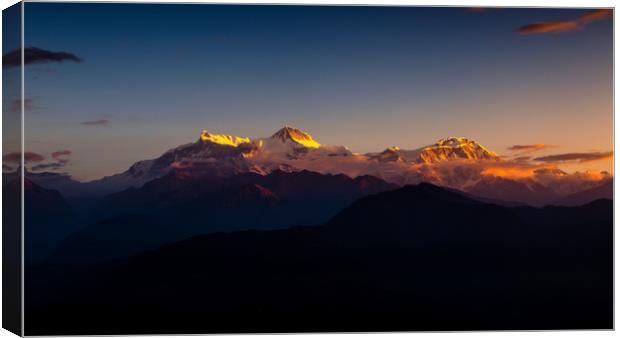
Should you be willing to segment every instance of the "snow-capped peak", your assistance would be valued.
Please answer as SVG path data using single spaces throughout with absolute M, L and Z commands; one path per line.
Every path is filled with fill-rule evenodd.
M 273 139 L 277 139 L 283 142 L 291 141 L 298 144 L 308 148 L 318 148 L 322 146 L 313 139 L 311 135 L 305 132 L 295 128 L 289 126 L 285 126 L 270 137 Z
M 241 144 L 250 143 L 251 141 L 248 137 L 241 137 L 230 135 L 218 134 L 214 134 L 210 133 L 206 130 L 202 130 L 200 137 L 200 140 L 204 142 L 210 142 L 222 145 L 237 147 Z
M 138 162 L 125 172 L 98 180 L 95 184 L 115 189 L 122 189 L 132 186 L 138 187 L 149 181 L 164 176 L 172 171 L 192 175 L 228 176 L 246 172 L 251 172 L 264 175 L 275 170 L 291 171 L 308 170 L 324 173 L 343 173 L 351 176 L 374 175 L 387 180 L 404 183 L 418 182 L 421 178 L 421 174 L 415 170 L 415 164 L 429 164 L 446 161 L 466 159 L 499 160 L 498 156 L 475 142 L 467 139 L 454 137 L 442 139 L 430 145 L 412 150 L 402 149 L 394 146 L 377 153 L 355 154 L 345 147 L 336 145 L 322 145 L 315 141 L 310 134 L 292 127 L 286 126 L 270 137 L 253 139 L 231 135 L 213 134 L 204 130 L 196 142 L 185 144 L 169 150 L 156 159 Z
M 495 153 L 487 149 L 475 141 L 462 137 L 449 137 L 438 140 L 437 142 L 422 149 L 417 162 L 432 163 L 453 159 L 475 159 L 498 160 L 499 156 Z
M 407 160 L 400 148 L 396 146 L 391 146 L 387 148 L 382 152 L 378 153 L 371 153 L 366 155 L 371 159 L 381 162 L 407 162 Z

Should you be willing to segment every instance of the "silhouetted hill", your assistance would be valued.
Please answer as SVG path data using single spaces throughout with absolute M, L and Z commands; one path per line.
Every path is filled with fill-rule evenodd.
M 486 204 L 427 183 L 363 197 L 322 226 L 265 231 L 255 230 L 204 235 L 164 246 L 160 249 L 111 264 L 64 269 L 56 265 L 32 271 L 27 280 L 37 281 L 37 273 L 47 276 L 62 275 L 62 279 L 46 279 L 48 298 L 38 298 L 27 313 L 26 334 L 75 334 L 186 333 L 465 330 L 611 329 L 613 325 L 612 201 L 601 200 L 580 207 L 512 208 Z
M 247 229 L 273 229 L 299 224 L 321 224 L 356 199 L 366 195 L 395 188 L 394 186 L 374 177 L 364 176 L 353 179 L 345 175 L 324 175 L 307 171 L 289 173 L 280 171 L 265 175 L 247 173 L 225 178 L 208 175 L 196 177 L 182 171 L 175 171 L 163 177 L 152 181 L 137 189 L 132 188 L 109 196 L 104 200 L 99 210 L 101 220 L 86 226 L 66 240 L 56 253 L 55 258 L 59 260 L 101 260 L 129 255 L 156 248 L 163 244 L 206 233 Z
M 61 194 L 57 191 L 43 188 L 30 180 L 26 178 L 24 181 L 24 225 L 25 229 L 24 234 L 28 244 L 25 251 L 27 263 L 37 262 L 49 256 L 60 242 L 71 232 L 75 230 L 76 224 L 73 218 L 73 211 Z M 20 180 L 14 179 L 7 183 L 3 188 L 3 193 L 7 196 L 20 196 L 21 186 Z M 21 210 L 21 200 L 17 199 L 10 199 L 5 207 L 8 210 Z
M 371 238 L 375 241 L 383 235 L 389 234 L 397 241 L 404 240 L 409 243 L 413 241 L 420 241 L 419 245 L 444 245 L 451 242 L 490 244 L 506 242 L 515 243 L 544 239 L 553 243 L 555 236 L 580 240 L 582 235 L 594 234 L 601 235 L 600 229 L 584 228 L 581 224 L 605 224 L 613 221 L 611 211 L 613 203 L 609 200 L 599 200 L 583 206 L 574 208 L 551 206 L 540 208 L 524 207 L 504 207 L 499 205 L 483 203 L 460 193 L 425 183 L 414 186 L 407 186 L 400 189 L 370 196 L 360 199 L 340 213 L 329 222 L 330 227 L 351 231 L 372 231 L 378 233 Z
M 534 206 L 543 206 L 548 204 L 552 201 L 556 201 L 559 197 L 552 189 L 532 180 L 519 181 L 500 177 L 490 176 L 485 176 L 472 187 L 468 189 L 468 192 L 476 196 L 503 201 L 518 201 L 527 203 Z
M 163 177 L 152 181 L 139 188 L 132 188 L 106 197 L 101 209 L 107 213 L 130 212 L 136 212 L 180 205 L 209 196 L 217 196 L 241 189 L 248 186 L 259 185 L 271 191 L 282 199 L 291 200 L 305 200 L 329 201 L 344 200 L 351 201 L 362 196 L 395 188 L 396 186 L 371 176 L 361 176 L 354 179 L 342 174 L 334 175 L 327 175 L 309 171 L 287 172 L 277 170 L 267 175 L 263 175 L 252 173 L 244 173 L 232 176 L 222 177 L 212 175 L 208 172 L 197 176 L 195 172 L 180 170 L 176 170 Z
M 573 206 L 582 205 L 598 199 L 606 199 L 613 200 L 613 180 L 609 179 L 602 183 L 601 185 L 582 191 L 566 196 L 554 203 L 558 205 Z

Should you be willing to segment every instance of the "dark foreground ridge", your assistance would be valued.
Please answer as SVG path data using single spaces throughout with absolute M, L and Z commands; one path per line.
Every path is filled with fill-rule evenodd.
M 361 198 L 322 226 L 265 231 L 255 230 L 197 236 L 127 259 L 85 267 L 45 266 L 30 269 L 26 279 L 32 292 L 27 291 L 26 334 L 115 334 L 281 332 L 467 330 L 611 329 L 613 325 L 612 201 L 599 200 L 580 207 L 511 208 L 480 202 L 429 184 L 420 184 Z

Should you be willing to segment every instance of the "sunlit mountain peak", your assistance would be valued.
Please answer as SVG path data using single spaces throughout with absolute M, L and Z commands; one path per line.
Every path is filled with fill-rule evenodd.
M 499 160 L 499 156 L 494 152 L 487 149 L 475 141 L 462 137 L 449 137 L 438 140 L 436 143 L 422 149 L 418 162 L 429 163 L 434 163 L 452 159 Z
M 218 134 L 214 134 L 210 133 L 206 130 L 202 130 L 200 137 L 200 140 L 204 142 L 208 141 L 213 143 L 235 147 L 239 146 L 241 144 L 249 143 L 252 141 L 246 137 L 241 137 L 230 135 Z
M 366 155 L 371 159 L 381 162 L 407 162 L 407 155 L 408 151 L 403 151 L 397 146 L 391 146 L 387 148 L 382 152 L 378 153 L 371 153 Z
M 322 145 L 315 141 L 310 134 L 295 128 L 291 127 L 287 125 L 272 135 L 271 139 L 278 139 L 284 142 L 291 141 L 304 146 L 308 148 L 318 148 Z

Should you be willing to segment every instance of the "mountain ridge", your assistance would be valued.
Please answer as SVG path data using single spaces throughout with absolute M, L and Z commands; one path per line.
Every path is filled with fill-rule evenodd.
M 482 203 L 433 185 L 424 183 L 361 197 L 323 225 L 271 230 L 250 230 L 199 235 L 126 258 L 102 264 L 88 264 L 51 274 L 46 270 L 31 270 L 30 283 L 42 279 L 56 288 L 42 295 L 47 301 L 32 297 L 42 305 L 28 308 L 33 331 L 62 334 L 92 332 L 93 327 L 100 328 L 99 334 L 139 333 L 146 328 L 168 333 L 189 320 L 196 325 L 187 328 L 187 333 L 239 332 L 238 318 L 243 316 L 245 329 L 254 332 L 363 331 L 402 330 L 491 330 L 499 328 L 524 329 L 588 329 L 613 328 L 613 202 L 602 199 L 580 207 L 510 208 Z M 78 319 L 67 327 L 63 318 Z M 154 299 L 166 306 L 152 307 Z M 67 274 L 72 274 L 71 283 L 64 283 Z M 68 302 L 79 306 L 57 307 Z M 105 304 L 117 304 L 113 311 Z M 130 222 L 143 222 L 133 217 Z
M 410 150 L 394 146 L 377 153 L 356 154 L 344 146 L 321 144 L 305 131 L 289 126 L 284 126 L 269 137 L 251 139 L 247 137 L 202 131 L 197 141 L 171 148 L 155 159 L 138 161 L 121 173 L 84 183 L 73 181 L 69 176 L 53 178 L 51 174 L 46 178 L 41 175 L 33 179 L 45 187 L 59 190 L 66 196 L 106 195 L 132 187 L 138 188 L 150 181 L 162 177 L 175 170 L 187 176 L 195 175 L 204 177 L 205 172 L 218 177 L 228 177 L 245 173 L 265 175 L 277 170 L 291 172 L 307 170 L 325 174 L 343 174 L 353 177 L 371 175 L 394 184 L 403 185 L 428 182 L 467 192 L 484 198 L 529 204 L 539 206 L 556 202 L 565 196 L 596 187 L 601 183 L 580 174 L 568 174 L 556 168 L 533 166 L 526 176 L 503 176 L 503 169 L 510 163 L 474 140 L 463 137 L 451 137 L 443 138 L 429 145 Z M 520 163 L 517 170 L 524 170 Z M 566 181 L 560 189 L 554 189 Z

